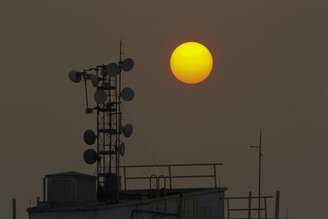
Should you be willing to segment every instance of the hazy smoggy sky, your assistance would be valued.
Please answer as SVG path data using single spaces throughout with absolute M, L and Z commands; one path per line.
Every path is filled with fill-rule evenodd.
M 220 1 L 199 0 L 159 1 L 150 0 L 126 1 L 67 1 L 61 0 L 17 1 L 2 1 L 0 6 L 1 108 L 0 121 L 1 137 L 0 170 L 2 174 L 0 192 L 0 218 L 10 218 L 10 200 L 14 195 L 18 200 L 18 218 L 26 218 L 25 210 L 31 199 L 34 204 L 36 196 L 41 196 L 41 177 L 48 173 L 73 170 L 94 174 L 94 167 L 85 165 L 81 156 L 86 147 L 82 141 L 81 135 L 85 129 L 94 127 L 94 118 L 84 114 L 83 103 L 83 87 L 70 82 L 66 76 L 70 69 L 81 69 L 92 65 L 117 61 L 120 35 L 124 39 L 125 55 L 135 59 L 136 65 L 134 70 L 126 74 L 125 83 L 135 89 L 136 97 L 133 101 L 124 105 L 124 121 L 133 123 L 135 128 L 134 136 L 126 141 L 127 151 L 124 164 L 204 162 L 216 161 L 226 163 L 219 171 L 223 184 L 229 188 L 228 193 L 234 195 L 246 195 L 249 190 L 256 190 L 257 165 L 256 152 L 249 149 L 247 145 L 256 144 L 259 127 L 263 128 L 264 158 L 264 193 L 272 194 L 279 188 L 282 193 L 281 211 L 284 216 L 287 207 L 292 218 L 303 219 L 326 216 L 327 177 L 327 118 L 328 102 L 327 76 L 328 2 L 323 0 L 267 1 L 260 0 Z M 208 80 L 196 86 L 185 85 L 177 81 L 170 72 L 168 61 L 173 48 L 183 41 L 200 41 L 209 47 L 214 56 L 214 71 Z

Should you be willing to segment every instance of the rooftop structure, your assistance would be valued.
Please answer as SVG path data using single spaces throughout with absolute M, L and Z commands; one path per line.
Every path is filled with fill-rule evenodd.
M 83 159 L 87 164 L 96 165 L 96 176 L 75 172 L 66 172 L 47 174 L 43 179 L 43 199 L 37 201 L 37 205 L 27 209 L 30 219 L 109 219 L 128 219 L 173 218 L 196 219 L 214 219 L 235 218 L 234 212 L 245 213 L 245 218 L 252 219 L 255 212 L 263 212 L 264 218 L 269 218 L 267 200 L 275 197 L 266 195 L 254 196 L 250 192 L 248 196 L 240 197 L 226 197 L 225 192 L 227 188 L 220 186 L 217 170 L 222 163 L 159 164 L 153 165 L 121 165 L 120 159 L 125 153 L 125 145 L 121 139 L 121 135 L 127 138 L 131 136 L 133 129 L 131 124 L 123 125 L 122 121 L 121 102 L 133 100 L 134 92 L 131 88 L 123 88 L 122 75 L 123 71 L 131 71 L 135 62 L 131 59 L 122 59 L 121 49 L 119 62 L 96 66 L 80 71 L 71 71 L 68 76 L 74 83 L 84 81 L 86 110 L 86 114 L 96 113 L 97 117 L 96 124 L 96 132 L 88 128 L 83 135 L 85 144 L 95 147 L 86 150 L 83 155 Z M 91 107 L 89 103 L 89 80 L 93 86 L 95 106 Z M 275 209 L 274 218 L 279 219 L 279 201 L 280 193 L 277 191 L 275 198 Z M 233 200 L 246 200 L 247 207 L 233 207 Z M 152 174 L 138 175 L 135 170 L 150 169 Z M 205 185 L 197 186 L 195 179 L 207 180 Z M 253 201 L 258 200 L 259 205 L 254 208 Z M 188 170 L 198 170 L 197 173 L 189 173 Z M 140 187 L 136 188 L 137 183 Z
M 122 181 L 124 186 L 120 192 L 120 201 L 114 204 L 111 200 L 105 201 L 100 201 L 96 199 L 96 177 L 82 173 L 68 172 L 46 175 L 44 179 L 44 199 L 38 202 L 37 206 L 28 209 L 30 219 L 67 218 L 71 219 L 78 218 L 115 218 L 119 219 L 138 218 L 151 218 L 156 217 L 167 218 L 196 218 L 199 214 L 203 218 L 224 218 L 224 193 L 226 188 L 217 187 L 216 176 L 216 169 L 217 163 L 211 163 L 207 164 L 186 164 L 154 165 L 121 166 L 125 173 Z M 131 176 L 128 174 L 130 169 L 147 167 L 148 168 L 163 167 L 169 169 L 170 173 L 164 175 L 138 176 L 137 175 Z M 209 180 L 211 186 L 195 188 L 177 188 L 174 181 L 180 179 L 189 180 L 193 178 L 203 178 Z M 174 174 L 174 168 L 203 167 L 210 167 L 210 174 L 184 175 L 178 175 Z M 129 188 L 129 181 L 144 181 L 145 188 L 137 189 Z

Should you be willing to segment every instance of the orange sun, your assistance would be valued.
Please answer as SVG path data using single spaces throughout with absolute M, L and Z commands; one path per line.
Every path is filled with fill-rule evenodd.
M 208 48 L 201 44 L 197 42 L 186 42 L 176 47 L 171 56 L 170 61 L 170 67 L 172 72 L 177 79 L 182 82 L 189 84 L 196 84 L 201 82 L 205 80 L 210 74 L 212 70 L 213 66 L 213 58 L 211 53 Z

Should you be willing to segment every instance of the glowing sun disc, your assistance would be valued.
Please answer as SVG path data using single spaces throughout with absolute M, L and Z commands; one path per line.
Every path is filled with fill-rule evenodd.
M 186 42 L 176 47 L 171 55 L 170 60 L 170 67 L 173 74 L 179 81 L 189 84 L 196 84 L 201 82 L 205 80 L 210 74 L 212 70 L 213 66 L 213 58 L 211 53 L 207 47 L 197 42 Z

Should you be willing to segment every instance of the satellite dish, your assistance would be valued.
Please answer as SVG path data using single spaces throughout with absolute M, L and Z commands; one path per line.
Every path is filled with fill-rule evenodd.
M 97 137 L 95 133 L 94 134 L 93 130 L 89 129 L 85 131 L 83 135 L 84 142 L 89 145 L 93 145 L 94 144 Z
M 133 131 L 133 126 L 130 124 L 125 125 L 122 129 L 123 135 L 128 138 L 129 137 L 132 135 Z
M 122 63 L 121 61 L 121 66 L 124 71 L 129 71 L 133 68 L 134 64 L 134 60 L 130 58 L 125 59 Z
M 82 73 L 75 70 L 73 70 L 69 72 L 69 78 L 72 82 L 77 83 L 81 81 L 82 77 L 81 78 L 82 74 Z
M 118 153 L 122 156 L 124 156 L 125 152 L 125 144 L 122 142 L 118 147 Z
M 98 77 L 96 75 L 92 74 L 90 75 L 89 76 L 89 77 L 93 86 L 96 87 L 98 86 Z
M 121 91 L 120 96 L 121 96 L 123 100 L 127 101 L 131 101 L 134 97 L 135 96 L 134 92 L 131 88 L 127 87 L 125 88 Z
M 107 65 L 106 68 L 106 74 L 108 74 L 110 76 L 115 76 L 120 73 L 120 68 L 118 64 L 114 63 L 111 63 Z
M 84 151 L 83 157 L 84 161 L 88 164 L 93 164 L 97 161 L 98 157 L 97 152 L 94 150 L 92 149 L 88 149 Z
M 94 98 L 97 103 L 98 104 L 102 104 L 107 100 L 108 96 L 105 91 L 101 89 L 97 89 L 97 91 L 95 93 Z

